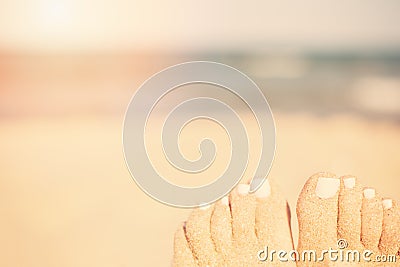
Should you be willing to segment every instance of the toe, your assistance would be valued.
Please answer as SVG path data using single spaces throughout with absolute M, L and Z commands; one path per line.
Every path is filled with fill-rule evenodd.
M 383 212 L 383 208 L 381 198 L 376 194 L 375 189 L 371 188 L 365 188 L 363 192 L 363 197 L 361 215 L 361 241 L 365 248 L 370 250 L 377 251 L 380 238 L 382 232 Z
M 346 240 L 350 249 L 357 249 L 361 248 L 361 243 L 360 239 L 361 235 L 361 219 L 362 197 L 362 188 L 358 184 L 356 178 L 351 176 L 345 176 L 341 178 L 341 189 L 340 189 L 338 205 L 339 205 L 338 216 L 338 239 L 342 239 Z
M 256 244 L 257 239 L 255 233 L 255 215 L 256 203 L 254 194 L 249 194 L 250 185 L 244 184 L 239 184 L 237 188 L 231 193 L 230 197 L 232 220 L 232 229 L 233 239 L 235 246 L 240 247 L 249 247 L 250 244 Z
M 270 179 L 267 179 L 262 186 L 255 194 L 257 202 L 256 211 L 256 219 L 255 223 L 256 233 L 258 239 L 259 247 L 265 250 L 268 246 L 268 250 L 285 251 L 288 253 L 293 250 L 293 242 L 290 225 L 290 210 L 286 201 L 283 197 L 275 182 Z M 267 266 L 296 266 L 294 260 L 286 256 L 287 261 L 274 260 L 269 258 L 271 260 L 266 262 Z
M 293 243 L 290 226 L 290 211 L 286 200 L 285 200 L 274 182 L 269 179 L 264 182 L 264 183 L 260 189 L 255 193 L 257 201 L 255 226 L 256 230 L 256 234 L 259 241 L 260 245 L 264 246 L 268 245 L 272 249 L 289 251 L 293 249 Z
M 175 234 L 174 241 L 174 251 L 173 262 L 172 266 L 175 267 L 184 267 L 186 266 L 193 267 L 197 266 L 194 259 L 192 252 L 189 247 L 189 245 L 187 241 L 185 231 L 186 233 L 186 223 L 185 223 L 180 227 L 179 227 Z
M 201 208 L 195 209 L 189 217 L 186 226 L 186 235 L 188 239 L 190 247 L 192 251 L 197 263 L 200 267 L 211 266 L 216 266 L 218 258 L 214 246 L 213 242 L 211 238 L 210 227 L 210 221 L 213 209 L 213 206 L 206 206 Z
M 213 241 L 215 245 L 216 252 L 221 256 L 223 261 L 226 262 L 230 259 L 228 256 L 231 251 L 232 241 L 232 235 L 231 216 L 229 202 L 229 198 L 224 196 L 220 201 L 216 203 L 211 219 L 211 236 Z
M 338 205 L 338 198 L 340 185 L 340 181 L 334 174 L 328 173 L 317 173 L 310 178 L 306 183 L 299 197 L 297 204 L 297 213 L 299 225 L 299 244 L 298 242 L 299 251 L 310 249 L 315 249 L 318 251 L 324 250 L 330 247 L 335 247 L 337 240 L 337 227 Z
M 382 233 L 380 242 L 379 247 L 382 253 L 388 255 L 396 255 L 399 250 L 400 246 L 400 209 L 392 199 L 383 199 L 383 206 L 384 210 L 383 215 L 383 220 Z

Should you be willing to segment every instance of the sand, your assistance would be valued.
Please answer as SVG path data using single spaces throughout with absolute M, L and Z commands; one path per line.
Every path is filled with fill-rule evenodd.
M 18 119 L 2 119 L 0 126 L 0 171 L 0 209 L 1 213 L 0 232 L 2 239 L 0 246 L 0 266 L 100 266 L 169 266 L 172 258 L 173 236 L 177 226 L 186 219 L 190 211 L 166 206 L 153 200 L 139 190 L 129 175 L 123 161 L 121 138 L 121 117 L 84 117 L 69 117 Z M 374 187 L 386 197 L 399 198 L 398 192 L 400 169 L 398 162 L 398 152 L 400 148 L 400 127 L 384 122 L 371 122 L 351 117 L 316 118 L 304 115 L 290 116 L 283 114 L 275 114 L 277 126 L 277 149 L 276 158 L 270 175 L 277 178 L 289 200 L 293 208 L 299 193 L 308 176 L 320 170 L 332 170 L 341 174 L 356 174 L 362 183 Z M 297 240 L 296 219 L 292 216 L 294 239 Z

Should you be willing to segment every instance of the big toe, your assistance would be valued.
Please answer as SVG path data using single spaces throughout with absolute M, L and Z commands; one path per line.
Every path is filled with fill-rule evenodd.
M 340 185 L 340 180 L 334 174 L 328 173 L 317 173 L 310 178 L 306 183 L 299 197 L 297 205 L 297 213 L 299 225 L 299 237 L 298 250 L 301 256 L 305 250 L 315 250 L 317 255 L 321 255 L 321 251 L 336 247 L 337 239 L 338 200 Z M 317 264 L 300 259 L 299 266 L 306 266 L 321 265 L 321 263 Z

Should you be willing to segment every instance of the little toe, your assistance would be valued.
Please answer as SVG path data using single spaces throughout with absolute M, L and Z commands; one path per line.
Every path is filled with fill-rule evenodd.
M 379 246 L 382 254 L 391 255 L 396 255 L 400 248 L 400 207 L 391 199 L 384 199 L 382 203 L 383 203 L 384 212 L 383 213 L 383 220 L 382 233 Z

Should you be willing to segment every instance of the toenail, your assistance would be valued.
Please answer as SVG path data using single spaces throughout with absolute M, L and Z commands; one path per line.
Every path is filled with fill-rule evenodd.
M 364 197 L 367 199 L 371 199 L 375 197 L 375 189 L 371 188 L 365 188 L 363 194 L 364 192 Z
M 258 198 L 267 198 L 271 193 L 271 189 L 270 184 L 268 180 L 266 180 L 259 189 L 255 192 L 255 196 Z
M 237 191 L 239 195 L 246 195 L 248 194 L 250 189 L 250 185 L 246 184 L 239 184 L 237 188 Z
M 392 199 L 385 199 L 382 201 L 383 205 L 383 206 L 385 210 L 388 209 L 389 209 L 393 207 L 393 203 Z
M 221 203 L 226 206 L 229 206 L 229 198 L 226 196 L 221 199 Z
M 340 180 L 335 178 L 329 178 L 321 177 L 320 179 L 319 177 L 316 187 L 315 192 L 317 196 L 323 199 L 331 198 L 331 197 L 335 196 L 340 186 Z
M 344 179 L 344 184 L 345 188 L 350 189 L 354 188 L 355 186 L 355 178 L 348 178 Z

